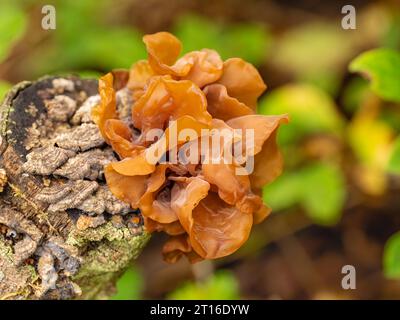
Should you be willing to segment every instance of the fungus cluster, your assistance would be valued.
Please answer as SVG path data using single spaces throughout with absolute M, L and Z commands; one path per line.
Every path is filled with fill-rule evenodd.
M 289 120 L 286 115 L 268 116 L 256 114 L 257 98 L 267 89 L 257 70 L 250 64 L 239 58 L 233 58 L 223 61 L 216 51 L 207 49 L 190 52 L 180 57 L 181 43 L 177 38 L 165 31 L 143 37 L 149 59 L 139 61 L 131 67 L 126 85 L 134 101 L 130 117 L 122 117 L 116 106 L 116 86 L 120 79 L 111 73 L 102 77 L 99 82 L 100 103 L 92 110 L 92 116 L 105 140 L 120 158 L 118 162 L 112 162 L 105 167 L 105 178 L 110 189 L 115 196 L 141 211 L 147 231 L 163 231 L 170 236 L 163 249 L 164 260 L 174 262 L 184 255 L 192 262 L 223 257 L 231 254 L 244 244 L 248 238 L 253 224 L 263 221 L 271 210 L 262 203 L 261 187 L 273 180 L 282 172 L 282 158 L 275 141 L 278 127 Z M 224 151 L 214 156 L 215 142 L 201 152 L 198 161 L 167 161 L 184 149 L 193 152 L 193 145 L 197 151 L 201 141 L 211 141 L 215 133 L 231 131 L 233 139 L 217 139 Z M 251 129 L 255 139 L 240 145 L 246 150 L 246 157 L 240 161 L 232 154 L 236 143 L 245 141 L 244 131 Z M 239 170 L 244 168 L 249 157 L 253 158 L 254 168 L 246 174 Z M 187 128 L 197 133 L 196 137 L 181 137 L 180 133 Z M 157 130 L 162 134 L 150 140 L 152 130 Z M 149 153 L 156 154 L 156 161 L 148 161 Z M 170 138 L 173 133 L 178 137 L 172 143 Z M 244 134 L 236 134 L 238 128 Z M 224 148 L 229 140 L 229 148 Z

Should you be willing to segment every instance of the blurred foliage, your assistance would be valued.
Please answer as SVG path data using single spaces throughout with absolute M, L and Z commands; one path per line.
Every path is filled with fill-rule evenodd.
M 0 102 L 3 99 L 7 91 L 11 88 L 11 84 L 7 83 L 9 82 L 1 81 L 0 79 Z
M 11 2 L 6 2 L 1 5 L 0 16 L 0 61 L 4 60 L 8 55 L 13 46 L 21 37 L 24 33 L 26 28 L 27 22 L 26 16 L 24 12 L 20 7 L 16 5 Z
M 384 35 L 382 43 L 383 47 L 399 50 L 400 50 L 400 13 L 396 12 L 395 12 L 390 22 L 389 28 L 387 33 Z
M 289 126 L 283 126 L 279 132 L 279 142 L 284 145 L 296 143 L 306 135 L 329 132 L 328 133 L 338 134 L 342 131 L 344 122 L 337 110 L 334 102 L 330 96 L 322 90 L 314 86 L 305 84 L 289 84 L 281 87 L 267 94 L 259 103 L 258 112 L 262 114 L 280 114 L 289 113 L 291 121 Z
M 142 32 L 132 26 L 116 23 L 117 19 L 110 10 L 112 0 L 94 0 L 67 2 L 58 0 L 55 4 L 57 8 L 57 28 L 52 39 L 46 46 L 42 46 L 31 58 L 36 60 L 30 63 L 34 68 L 33 73 L 37 75 L 62 71 L 99 70 L 103 72 L 116 68 L 129 68 L 133 62 L 147 57 L 142 38 Z M 230 24 L 219 24 L 197 15 L 183 15 L 175 24 L 173 28 L 176 34 L 184 44 L 184 52 L 206 48 L 216 49 L 225 58 L 238 56 L 257 64 L 261 64 L 265 59 L 269 41 L 269 35 L 264 26 L 252 23 Z M 49 65 L 47 61 L 53 61 Z
M 238 284 L 234 274 L 226 270 L 219 270 L 204 282 L 188 282 L 184 284 L 173 292 L 168 296 L 169 299 L 180 300 L 188 299 L 191 300 L 215 300 L 219 299 L 226 300 L 234 300 L 240 298 Z
M 64 70 L 92 69 L 97 70 L 109 70 L 115 68 L 129 68 L 133 62 L 147 56 L 141 38 L 141 33 L 135 29 L 129 26 L 119 25 L 111 25 L 107 18 L 110 15 L 106 13 L 112 5 L 112 1 L 108 0 L 88 0 L 84 1 L 56 1 L 57 13 L 57 24 L 56 35 L 52 40 L 48 47 L 43 47 L 39 54 L 43 56 L 36 65 L 37 72 L 42 73 Z M 49 58 L 54 63 L 48 64 L 47 62 Z
M 400 53 L 389 49 L 377 49 L 375 50 L 369 51 L 362 54 L 352 61 L 350 65 L 350 71 L 359 72 L 371 79 L 371 89 L 377 94 L 383 98 L 392 101 L 400 102 Z
M 303 173 L 304 177 L 303 178 L 304 183 L 301 187 L 302 191 L 302 204 L 308 214 L 316 223 L 325 224 L 334 224 L 338 222 L 341 216 L 346 194 L 345 178 L 344 178 L 341 170 L 337 166 L 324 163 L 320 163 L 306 167 Z
M 393 148 L 390 160 L 388 166 L 388 171 L 392 173 L 399 174 L 400 174 L 400 137 L 398 137 L 395 142 Z
M 386 277 L 391 278 L 400 278 L 400 231 L 391 237 L 387 242 L 385 248 L 383 260 L 383 270 Z
M 1 5 L 0 14 L 0 63 L 7 58 L 11 51 L 13 47 L 21 38 L 26 30 L 27 24 L 26 14 L 21 7 L 10 1 L 6 1 Z M 11 86 L 8 82 L 0 80 L 0 100 L 3 100 L 4 95 Z
M 270 36 L 265 27 L 259 24 L 249 23 L 223 25 L 216 23 L 209 19 L 196 15 L 183 15 L 177 22 L 173 29 L 174 33 L 183 43 L 184 52 L 199 50 L 203 48 L 211 48 L 217 51 L 223 59 L 234 57 L 240 57 L 256 65 L 260 65 L 265 60 L 269 46 L 270 40 Z
M 141 275 L 139 271 L 136 267 L 129 267 L 125 272 L 121 278 L 117 282 L 117 292 L 112 298 L 112 300 L 137 300 L 141 298 L 140 294 L 143 287 L 143 280 Z
M 348 127 L 349 142 L 355 153 L 358 157 L 364 167 L 360 176 L 364 180 L 364 184 L 369 192 L 373 194 L 382 194 L 385 192 L 387 179 L 385 173 L 389 167 L 389 171 L 395 170 L 395 160 L 390 160 L 393 144 L 393 140 L 396 133 L 395 113 L 386 111 L 388 108 L 382 108 L 382 102 L 369 93 L 369 98 L 362 103 L 360 109 L 357 113 Z M 358 72 L 369 79 L 369 89 L 384 100 L 398 102 L 400 97 L 400 54 L 393 50 L 381 48 L 365 52 L 361 54 L 352 61 L 349 66 L 350 71 L 354 72 Z
M 391 146 L 394 135 L 394 130 L 385 122 L 378 118 L 378 112 L 373 104 L 367 106 L 358 112 L 347 128 L 348 134 L 348 142 L 363 167 L 362 177 L 366 191 L 368 191 L 372 194 L 382 194 L 385 190 L 386 185 L 385 178 L 385 172 L 391 150 Z
M 345 178 L 338 164 L 325 162 L 316 162 L 308 161 L 304 166 L 302 157 L 301 142 L 308 137 L 320 134 L 329 134 L 341 138 L 344 125 L 344 120 L 338 112 L 334 102 L 328 94 L 318 87 L 308 84 L 289 84 L 276 89 L 265 96 L 260 102 L 258 111 L 263 114 L 275 114 L 288 113 L 291 119 L 290 125 L 281 127 L 278 136 L 278 140 L 283 149 L 286 162 L 285 173 L 276 181 L 263 189 L 264 200 L 275 210 L 281 210 L 288 209 L 295 205 L 300 205 L 315 223 L 329 225 L 337 223 L 341 215 L 345 200 L 346 194 Z
M 263 193 L 264 201 L 270 205 L 275 210 L 280 210 L 287 209 L 297 204 L 301 205 L 304 209 L 307 215 L 316 223 L 324 225 L 332 225 L 338 222 L 340 218 L 346 195 L 345 179 L 340 169 L 335 165 L 321 162 L 310 164 L 303 168 L 285 173 L 272 184 L 264 188 Z
M 277 41 L 272 59 L 279 69 L 285 70 L 294 74 L 297 80 L 310 82 L 333 94 L 337 89 L 342 75 L 340 66 L 344 64 L 348 56 L 354 52 L 354 48 L 351 35 L 333 24 L 325 22 L 311 22 L 294 28 L 287 32 Z M 340 51 L 331 49 L 340 47 Z
M 353 125 L 350 129 L 353 133 L 353 148 L 359 151 L 358 153 L 367 164 L 376 166 L 369 168 L 370 175 L 377 171 L 387 171 L 394 174 L 400 174 L 400 135 L 393 143 L 393 137 L 395 133 L 393 122 L 391 127 L 387 122 L 377 120 L 377 114 L 380 110 L 376 107 L 377 102 L 375 98 L 371 104 L 364 106 L 364 110 L 358 118 L 358 125 Z M 400 52 L 393 50 L 381 48 L 365 52 L 358 56 L 350 64 L 350 70 L 354 72 L 358 72 L 370 79 L 370 87 L 373 92 L 384 100 L 396 102 L 400 102 Z M 395 233 L 387 242 L 384 250 L 383 261 L 383 270 L 386 277 L 391 278 L 400 278 L 400 233 Z M 375 186 L 380 184 L 375 179 L 372 184 Z M 379 172 L 380 177 L 384 177 L 383 173 Z
M 351 113 L 351 114 L 355 113 L 368 97 L 368 92 L 369 90 L 368 85 L 368 81 L 365 79 L 360 77 L 356 77 L 351 79 L 345 88 L 344 88 L 342 97 L 341 102 L 346 112 Z

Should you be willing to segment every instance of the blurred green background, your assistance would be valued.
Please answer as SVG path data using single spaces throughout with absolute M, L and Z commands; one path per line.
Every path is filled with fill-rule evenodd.
M 155 235 L 141 256 L 119 281 L 114 299 L 166 298 L 171 299 L 247 299 L 400 298 L 400 221 L 400 137 L 400 33 L 400 8 L 397 1 L 351 1 L 356 9 L 357 30 L 341 29 L 341 9 L 345 1 L 309 1 L 164 0 L 7 1 L 0 3 L 0 93 L 1 97 L 14 83 L 23 80 L 33 80 L 45 74 L 75 73 L 85 77 L 96 77 L 114 68 L 129 68 L 132 63 L 147 56 L 141 39 L 143 34 L 166 30 L 171 31 L 182 40 L 185 52 L 206 47 L 215 49 L 225 58 L 236 56 L 246 59 L 258 68 L 269 88 L 260 100 L 258 112 L 265 114 L 290 113 L 292 122 L 280 130 L 279 139 L 286 161 L 285 173 L 274 183 L 263 190 L 264 200 L 273 208 L 273 215 L 262 224 L 255 227 L 247 244 L 232 256 L 215 261 L 208 261 L 192 266 L 183 260 L 174 265 L 167 265 L 161 260 L 162 235 Z M 355 265 L 357 272 L 357 289 L 346 291 L 341 288 L 341 267 L 347 264 Z M 42 7 L 45 3 L 56 7 L 56 30 L 41 29 Z

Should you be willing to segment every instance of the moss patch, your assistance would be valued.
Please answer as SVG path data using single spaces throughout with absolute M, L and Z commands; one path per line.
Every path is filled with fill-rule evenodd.
M 138 256 L 150 237 L 148 233 L 144 232 L 138 235 L 132 233 L 127 227 L 119 228 L 114 227 L 112 223 L 110 222 L 96 228 L 80 231 L 76 229 L 72 230 L 67 240 L 67 244 L 72 245 L 80 250 L 86 250 L 82 255 L 83 259 L 78 274 L 72 278 L 81 288 L 85 295 L 78 297 L 81 299 L 102 299 L 107 298 L 115 292 L 115 282 L 128 266 L 130 262 Z

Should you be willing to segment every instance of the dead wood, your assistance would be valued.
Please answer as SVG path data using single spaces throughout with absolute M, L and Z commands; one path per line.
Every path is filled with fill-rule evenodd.
M 131 210 L 129 206 L 115 198 L 108 189 L 103 176 L 103 165 L 115 160 L 115 155 L 105 143 L 90 116 L 91 108 L 99 102 L 97 91 L 97 81 L 81 79 L 77 77 L 46 77 L 34 82 L 23 82 L 15 86 L 7 95 L 0 108 L 0 288 L 0 299 L 39 299 L 106 298 L 114 292 L 115 281 L 138 254 L 149 238 L 148 234 L 144 232 L 139 213 Z M 119 103 L 126 103 L 127 99 L 119 99 Z

